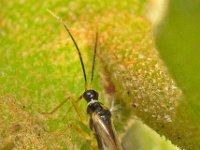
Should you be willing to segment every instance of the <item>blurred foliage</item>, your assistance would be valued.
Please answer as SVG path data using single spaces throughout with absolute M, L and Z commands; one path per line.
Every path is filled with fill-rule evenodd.
M 191 140 L 189 146 L 186 142 L 188 148 L 193 149 L 200 149 L 199 141 L 200 139 L 200 101 L 199 103 L 200 95 L 200 82 L 200 52 L 199 48 L 200 34 L 200 0 L 177 0 L 175 1 L 171 0 L 170 2 L 169 9 L 167 15 L 164 19 L 157 31 L 156 37 L 159 50 L 161 56 L 164 60 L 170 72 L 176 81 L 178 85 L 182 90 L 184 95 L 184 101 L 181 102 L 179 106 L 179 110 L 177 114 L 178 115 L 182 116 L 182 126 L 187 126 L 188 130 L 185 130 L 186 137 L 187 141 Z M 189 135 L 187 132 L 194 133 Z
M 200 19 L 198 19 L 200 16 L 200 2 L 197 0 L 189 1 L 187 0 L 183 1 L 177 0 L 179 1 L 171 1 L 169 11 L 167 16 L 161 25 L 160 30 L 157 35 L 157 41 L 161 56 L 165 61 L 173 76 L 188 98 L 189 102 L 188 103 L 193 109 L 195 115 L 192 116 L 200 118 L 199 103 L 197 103 L 200 95 L 199 93 L 200 89 L 199 79 L 200 77 L 200 69 L 199 71 L 200 61 L 199 57 L 200 53 L 199 49 L 200 33 Z
M 136 121 L 128 131 L 126 136 L 123 140 L 123 145 L 125 150 L 131 150 L 134 146 L 134 149 L 139 150 L 151 150 L 155 149 L 166 150 L 177 150 L 180 148 L 177 148 L 168 141 L 166 141 L 165 137 L 162 137 L 162 138 L 157 134 L 154 132 L 152 132 L 152 130 L 141 122 L 140 121 Z M 130 142 L 129 138 L 133 140 Z M 142 139 L 144 140 L 141 140 Z

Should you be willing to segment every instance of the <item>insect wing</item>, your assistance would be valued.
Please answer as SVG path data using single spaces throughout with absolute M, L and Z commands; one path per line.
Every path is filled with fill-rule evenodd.
M 113 124 L 106 125 L 105 123 L 97 113 L 93 113 L 92 116 L 93 126 L 95 133 L 96 135 L 97 133 L 97 140 L 101 140 L 97 142 L 100 143 L 102 148 L 100 149 L 105 150 L 121 150 L 121 147 L 117 137 L 116 136 L 116 135 L 113 129 L 114 129 L 112 125 Z

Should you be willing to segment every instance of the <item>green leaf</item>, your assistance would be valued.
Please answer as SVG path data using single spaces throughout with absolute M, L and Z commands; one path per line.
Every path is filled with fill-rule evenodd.
M 200 142 L 199 144 L 200 137 L 200 101 L 199 103 L 200 95 L 199 93 L 200 89 L 200 79 L 199 81 L 200 73 L 200 61 L 199 57 L 200 53 L 199 49 L 200 31 L 200 18 L 200 1 L 189 1 L 185 0 L 183 1 L 180 0 L 176 1 L 171 1 L 169 7 L 169 11 L 166 17 L 162 23 L 161 23 L 159 31 L 157 35 L 157 42 L 160 53 L 173 77 L 182 91 L 184 96 L 178 107 L 177 118 L 180 122 L 181 129 L 177 126 L 177 130 L 183 129 L 180 138 L 175 141 L 184 147 L 182 148 L 191 149 L 200 149 Z M 185 140 L 179 140 L 183 138 Z

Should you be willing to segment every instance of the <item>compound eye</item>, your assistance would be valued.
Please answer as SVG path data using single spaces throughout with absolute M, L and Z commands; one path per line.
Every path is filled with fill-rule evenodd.
M 90 92 L 89 95 L 90 98 L 93 98 L 94 97 L 94 93 Z
M 91 98 L 92 96 L 91 92 L 86 92 L 86 96 L 87 98 Z
M 86 95 L 89 96 L 91 95 L 91 92 L 87 92 Z

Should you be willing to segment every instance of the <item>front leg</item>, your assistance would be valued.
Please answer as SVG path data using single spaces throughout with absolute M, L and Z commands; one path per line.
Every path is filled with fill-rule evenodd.
M 67 112 L 69 112 L 72 108 L 73 106 L 75 110 L 79 117 L 82 122 L 83 122 L 84 119 L 82 118 L 84 118 L 79 110 L 79 109 L 76 104 L 78 102 L 82 99 L 82 95 L 80 96 L 79 96 L 77 100 L 76 100 L 70 96 L 69 96 L 57 106 L 51 111 L 49 112 L 43 112 L 42 114 L 48 115 L 52 115 L 54 113 L 68 101 L 69 101 L 73 104 L 72 105 L 68 110 Z

